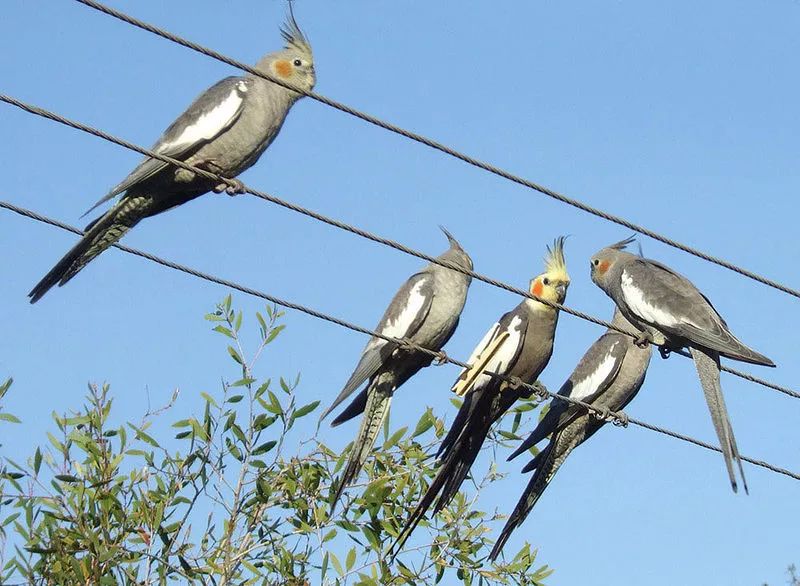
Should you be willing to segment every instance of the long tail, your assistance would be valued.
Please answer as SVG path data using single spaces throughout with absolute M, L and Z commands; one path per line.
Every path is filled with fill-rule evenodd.
M 535 472 L 502 530 L 489 556 L 489 561 L 495 561 L 501 552 L 514 530 L 522 524 L 538 501 L 567 457 L 580 442 L 580 438 L 575 433 L 566 433 L 557 436 L 522 470 L 526 472 L 535 468 Z
M 436 501 L 433 513 L 435 515 L 447 505 L 457 493 L 468 473 L 478 454 L 488 432 L 488 428 L 478 422 L 468 422 L 458 435 L 452 438 L 447 449 L 441 459 L 441 463 L 436 475 L 418 504 L 407 520 L 402 530 L 389 550 L 389 555 L 393 557 L 400 551 L 407 540 L 425 516 L 432 504 Z
M 737 481 L 733 464 L 735 459 L 738 466 L 745 492 L 749 493 L 744 474 L 741 460 L 736 443 L 731 423 L 722 393 L 720 381 L 720 356 L 718 352 L 708 349 L 691 346 L 690 350 L 695 364 L 721 447 L 732 487 L 734 492 L 738 491 Z
M 391 402 L 392 391 L 381 390 L 383 385 L 377 385 L 368 392 L 366 405 L 358 434 L 352 445 L 347 465 L 338 483 L 335 494 L 331 502 L 331 516 L 345 488 L 354 481 L 366 460 L 379 433 Z
M 55 285 L 62 286 L 70 280 L 98 255 L 115 243 L 144 217 L 152 199 L 146 196 L 137 196 L 124 199 L 102 216 L 88 225 L 82 238 L 29 293 L 30 303 L 35 303 L 49 291 Z

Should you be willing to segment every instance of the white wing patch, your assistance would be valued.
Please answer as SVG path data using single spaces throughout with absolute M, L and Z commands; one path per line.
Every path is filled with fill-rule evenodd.
M 183 131 L 174 141 L 162 145 L 158 152 L 173 151 L 182 151 L 188 146 L 213 139 L 228 126 L 243 102 L 243 98 L 239 93 L 247 90 L 242 88 L 243 82 L 239 82 L 229 95 L 210 111 L 201 116 L 192 124 L 186 127 Z
M 600 386 L 614 369 L 616 362 L 613 351 L 620 342 L 618 341 L 613 344 L 594 371 L 590 375 L 575 383 L 569 395 L 573 399 L 584 400 L 595 394 Z
M 509 364 L 513 359 L 521 342 L 522 338 L 521 325 L 523 324 L 521 317 L 515 316 L 505 331 L 509 334 L 508 338 L 504 341 L 490 361 L 486 365 L 483 371 L 494 372 L 500 374 L 504 374 L 508 370 Z M 494 378 L 487 374 L 481 374 L 476 380 L 473 388 L 481 388 Z M 485 344 L 481 349 L 486 348 L 493 338 L 502 333 L 499 329 L 499 325 L 495 323 L 495 327 L 490 332 L 496 334 L 487 339 L 488 335 L 484 337 Z M 473 351 L 473 355 L 477 357 L 481 353 Z M 470 364 L 474 363 L 471 356 Z
M 484 351 L 489 344 L 495 337 L 499 329 L 499 323 L 496 322 L 486 333 L 473 350 L 467 361 L 470 365 L 476 362 L 481 353 Z M 461 370 L 464 372 L 465 368 Z
M 397 338 L 402 338 L 407 336 L 409 329 L 422 309 L 426 306 L 426 298 L 422 291 L 425 282 L 421 278 L 411 290 L 405 306 L 395 320 L 389 321 L 382 330 L 381 334 Z
M 634 283 L 628 272 L 623 270 L 621 277 L 621 288 L 625 302 L 632 312 L 642 319 L 643 321 L 665 327 L 672 327 L 678 324 L 681 320 L 677 317 L 653 305 L 646 300 L 643 292 Z

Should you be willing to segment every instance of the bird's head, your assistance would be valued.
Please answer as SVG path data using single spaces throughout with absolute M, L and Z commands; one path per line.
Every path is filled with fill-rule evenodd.
M 631 253 L 625 251 L 626 247 L 634 242 L 634 237 L 629 238 L 608 246 L 602 249 L 590 258 L 590 275 L 592 280 L 597 286 L 606 291 L 618 276 L 621 262 L 633 256 Z
M 529 293 L 541 299 L 554 303 L 562 304 L 565 300 L 570 280 L 567 270 L 564 254 L 564 236 L 555 239 L 552 247 L 548 246 L 545 258 L 545 272 L 537 276 L 530 281 Z
M 312 49 L 305 35 L 299 27 L 293 13 L 292 5 L 290 1 L 286 23 L 281 28 L 281 33 L 286 43 L 284 49 L 264 56 L 256 65 L 256 69 L 276 78 L 287 82 L 303 90 L 311 91 L 315 85 L 316 81 Z
M 451 233 L 441 225 L 440 228 L 447 238 L 450 246 L 448 250 L 439 257 L 441 260 L 448 260 L 467 270 L 472 271 L 473 269 L 473 263 L 471 258 L 469 255 Z

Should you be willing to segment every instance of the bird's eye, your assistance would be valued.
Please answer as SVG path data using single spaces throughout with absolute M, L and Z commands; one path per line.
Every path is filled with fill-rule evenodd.
M 293 65 L 296 67 L 300 67 L 302 65 L 302 61 L 300 59 L 296 59 L 293 61 Z
M 599 259 L 594 259 L 592 262 L 592 263 L 594 266 L 598 266 L 599 264 Z
M 546 286 L 550 284 L 550 282 L 549 278 L 545 277 L 543 279 L 543 284 Z

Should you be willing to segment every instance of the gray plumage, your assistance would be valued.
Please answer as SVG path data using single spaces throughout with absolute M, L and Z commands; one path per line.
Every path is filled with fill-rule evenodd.
M 451 501 L 466 478 L 493 424 L 521 397 L 529 395 L 530 391 L 525 387 L 513 388 L 500 379 L 484 373 L 492 372 L 509 377 L 517 377 L 524 383 L 533 384 L 549 362 L 552 353 L 559 311 L 536 300 L 526 299 L 498 320 L 479 343 L 468 360 L 471 368 L 463 370 L 452 390 L 464 396 L 464 401 L 437 453 L 440 463 L 436 475 L 389 550 L 395 555 L 424 517 L 429 508 L 434 505 L 432 515 L 436 515 Z M 547 263 L 548 271 L 531 280 L 530 289 L 532 294 L 555 303 L 563 303 L 570 282 L 563 256 L 563 238 L 559 238 L 550 252 Z
M 278 134 L 291 107 L 303 95 L 254 75 L 225 78 L 201 94 L 189 107 L 164 133 L 150 150 L 230 179 L 234 178 L 253 165 Z M 88 225 L 82 238 L 29 293 L 30 303 L 35 303 L 54 285 L 64 285 L 98 255 L 120 239 L 124 234 L 144 218 L 153 216 L 194 199 L 210 191 L 234 193 L 241 192 L 242 186 L 238 181 L 227 183 L 210 180 L 190 171 L 172 166 L 160 160 L 147 157 L 121 182 L 96 203 L 89 211 L 120 195 L 120 199 L 111 209 Z M 254 67 L 258 70 L 309 92 L 316 82 L 311 48 L 290 12 L 288 21 L 282 31 L 286 44 L 285 49 L 266 55 Z
M 325 417 L 367 381 L 367 386 L 331 424 L 336 426 L 364 412 L 358 434 L 352 445 L 347 464 L 331 498 L 331 509 L 334 509 L 344 489 L 356 478 L 372 447 L 388 411 L 394 392 L 411 377 L 432 362 L 433 356 L 374 336 L 367 344 L 355 369 L 339 394 L 321 418 Z M 454 333 L 466 300 L 471 277 L 461 272 L 431 262 L 422 270 L 409 278 L 394 297 L 374 331 L 390 337 L 409 340 L 422 347 L 435 351 L 440 350 Z M 451 247 L 437 258 L 466 270 L 472 270 L 471 258 L 451 235 L 443 228 Z
M 634 398 L 643 384 L 652 352 L 649 345 L 643 348 L 635 344 L 633 338 L 609 328 L 589 349 L 559 391 L 560 395 L 571 397 L 611 411 L 622 410 Z M 580 406 L 553 399 L 548 411 L 531 434 L 509 458 L 513 459 L 550 435 L 550 442 L 522 471 L 527 472 L 535 470 L 534 474 L 501 532 L 490 555 L 491 561 L 496 559 L 514 530 L 522 524 L 572 450 L 588 439 L 606 423 Z M 620 328 L 631 329 L 632 325 L 617 308 L 612 323 Z
M 652 341 L 661 346 L 663 356 L 667 355 L 669 350 L 688 347 L 694 359 L 715 429 L 719 439 L 733 490 L 737 491 L 738 487 L 734 469 L 734 459 L 738 465 L 745 491 L 747 487 L 730 419 L 723 399 L 719 381 L 719 357 L 724 356 L 732 359 L 765 366 L 776 366 L 770 359 L 746 346 L 732 334 L 726 323 L 707 298 L 686 278 L 661 263 L 628 253 L 623 249 L 630 243 L 629 239 L 603 249 L 591 258 L 591 278 L 616 304 L 625 317 L 642 332 L 641 343 Z

